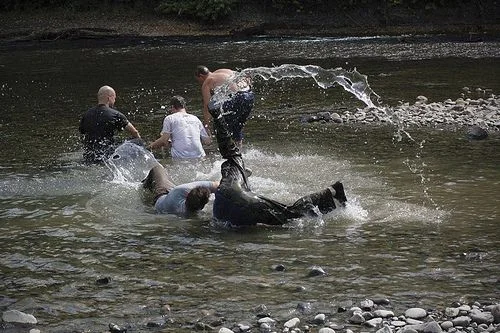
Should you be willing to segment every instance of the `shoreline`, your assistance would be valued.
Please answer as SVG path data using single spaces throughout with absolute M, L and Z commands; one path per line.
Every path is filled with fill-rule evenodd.
M 236 23 L 229 21 L 228 23 L 210 26 L 191 21 L 174 18 L 163 18 L 150 13 L 139 13 L 128 10 L 119 10 L 109 15 L 104 12 L 92 11 L 79 13 L 63 10 L 55 10 L 48 12 L 41 11 L 25 13 L 15 12 L 0 12 L 0 44 L 11 44 L 29 42 L 48 42 L 62 40 L 84 40 L 162 38 L 200 38 L 209 37 L 232 38 L 248 38 L 257 36 L 280 37 L 304 37 L 308 36 L 329 37 L 404 36 L 449 36 L 472 42 L 500 38 L 500 24 L 487 24 L 479 26 L 473 23 L 407 24 L 383 26 L 371 23 L 362 26 L 354 23 L 342 26 L 336 23 L 334 18 L 329 21 L 316 22 L 312 17 L 308 23 L 298 20 L 294 22 L 274 22 L 257 14 Z

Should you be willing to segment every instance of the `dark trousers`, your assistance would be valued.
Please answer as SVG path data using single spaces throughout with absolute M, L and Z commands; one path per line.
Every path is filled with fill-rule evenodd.
M 146 178 L 142 181 L 143 187 L 149 190 L 153 193 L 154 198 L 154 202 L 162 195 L 167 194 L 176 186 L 168 174 L 163 166 L 158 164 L 150 170 Z

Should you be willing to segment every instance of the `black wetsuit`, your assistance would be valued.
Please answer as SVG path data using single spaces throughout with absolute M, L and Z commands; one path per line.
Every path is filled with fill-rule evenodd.
M 216 219 L 230 223 L 235 226 L 245 226 L 258 224 L 279 225 L 286 223 L 295 218 L 317 215 L 316 208 L 322 213 L 329 212 L 336 208 L 334 198 L 343 206 L 346 200 L 342 183 L 338 182 L 324 190 L 302 197 L 293 204 L 289 206 L 268 198 L 252 193 L 248 186 L 243 159 L 238 147 L 233 140 L 227 124 L 221 115 L 219 110 L 210 110 L 213 118 L 215 132 L 220 152 L 225 160 L 221 167 L 222 178 L 215 196 L 213 207 L 213 214 Z
M 120 112 L 105 105 L 101 104 L 88 110 L 82 118 L 80 122 L 79 129 L 80 133 L 84 135 L 83 141 L 84 147 L 84 161 L 91 163 L 98 163 L 109 157 L 113 152 L 115 148 L 115 143 L 114 136 L 116 131 L 120 131 L 127 126 L 128 122 L 127 118 Z

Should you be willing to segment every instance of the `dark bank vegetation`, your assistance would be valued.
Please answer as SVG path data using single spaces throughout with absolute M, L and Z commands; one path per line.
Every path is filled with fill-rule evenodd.
M 3 0 L 0 4 L 0 11 L 28 11 L 59 8 L 75 11 L 88 11 L 105 7 L 109 8 L 117 6 L 127 7 L 140 11 L 195 20 L 206 23 L 211 23 L 229 19 L 234 16 L 240 15 L 242 10 L 250 6 L 272 15 L 302 15 L 321 14 L 326 17 L 329 13 L 338 13 L 339 11 L 350 12 L 358 10 L 369 10 L 372 14 L 377 16 L 379 22 L 389 25 L 391 19 L 406 15 L 422 16 L 453 11 L 457 15 L 469 20 L 473 18 L 488 22 L 494 22 L 498 20 L 497 0 L 334 0 L 195 0 L 58 0 Z
M 125 38 L 137 36 L 225 36 L 246 37 L 258 35 L 314 35 L 343 36 L 434 34 L 453 34 L 473 41 L 482 40 L 487 36 L 499 37 L 500 28 L 500 10 L 496 0 L 1 0 L 0 5 L 0 40 L 8 42 L 39 40 Z

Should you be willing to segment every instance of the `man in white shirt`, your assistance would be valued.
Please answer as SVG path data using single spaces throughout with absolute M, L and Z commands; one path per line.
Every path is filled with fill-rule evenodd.
M 208 202 L 211 194 L 217 190 L 219 183 L 218 181 L 196 181 L 180 185 L 176 185 L 162 165 L 158 164 L 151 169 L 147 176 L 143 181 L 143 187 L 151 191 L 153 195 L 153 204 L 156 212 L 160 214 L 173 214 L 184 217 L 190 217 L 196 214 L 203 209 Z
M 183 159 L 200 158 L 206 155 L 203 148 L 203 144 L 207 145 L 211 143 L 211 138 L 203 126 L 199 118 L 194 115 L 187 113 L 186 108 L 186 103 L 184 98 L 180 96 L 173 96 L 170 103 L 172 114 L 166 116 L 164 120 L 160 138 L 150 144 L 150 149 L 156 149 L 170 146 L 171 150 L 171 157 L 175 159 Z

